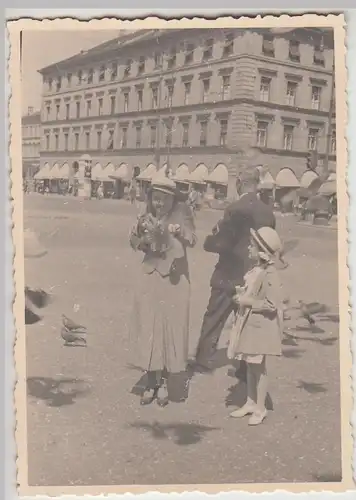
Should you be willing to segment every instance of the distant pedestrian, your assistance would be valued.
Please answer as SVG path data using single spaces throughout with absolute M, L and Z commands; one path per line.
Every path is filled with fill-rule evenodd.
M 244 360 L 247 364 L 247 401 L 243 407 L 231 413 L 232 417 L 239 418 L 250 414 L 249 425 L 258 425 L 263 421 L 267 414 L 266 406 L 267 388 L 266 356 L 280 356 L 282 352 L 284 298 L 281 283 L 276 266 L 276 260 L 279 260 L 282 250 L 282 243 L 276 231 L 269 227 L 263 227 L 256 231 L 251 229 L 250 258 L 256 262 L 255 266 L 244 276 L 244 285 L 236 288 L 237 293 L 234 298 L 238 306 L 238 313 L 230 335 L 230 342 L 228 350 L 228 358 L 233 359 Z
M 136 181 L 133 179 L 130 185 L 129 192 L 129 196 L 131 204 L 135 204 L 137 195 L 137 192 Z
M 147 374 L 147 382 L 141 397 L 141 404 L 150 404 L 156 399 L 160 407 L 168 404 L 167 380 L 170 375 L 185 372 L 188 355 L 189 314 L 190 302 L 190 280 L 187 253 L 187 248 L 195 245 L 196 240 L 193 216 L 186 204 L 177 202 L 175 182 L 159 172 L 152 182 L 152 188 L 148 195 L 146 213 L 139 218 L 130 235 L 130 243 L 133 249 L 140 250 L 144 254 L 141 271 L 135 291 L 130 340 L 135 342 L 133 346 L 134 364 L 140 366 Z

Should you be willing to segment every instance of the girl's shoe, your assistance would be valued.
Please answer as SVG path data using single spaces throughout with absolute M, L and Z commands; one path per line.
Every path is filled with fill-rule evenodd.
M 168 390 L 166 384 L 164 384 L 158 388 L 157 397 L 157 403 L 160 407 L 164 407 L 168 405 L 169 401 L 168 394 Z
M 230 417 L 235 418 L 240 418 L 244 417 L 248 415 L 254 414 L 255 410 L 256 410 L 256 406 L 250 403 L 246 403 L 244 406 L 230 413 Z
M 257 410 L 253 413 L 248 422 L 248 425 L 253 426 L 255 426 L 261 424 L 267 415 L 267 411 L 266 409 L 263 411 L 262 412 Z
M 153 388 L 155 389 L 150 388 L 146 388 L 141 396 L 140 403 L 142 405 L 148 405 L 150 404 L 156 399 L 158 391 L 158 388 Z

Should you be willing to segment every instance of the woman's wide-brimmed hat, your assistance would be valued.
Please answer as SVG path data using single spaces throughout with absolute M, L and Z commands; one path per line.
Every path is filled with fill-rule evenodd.
M 251 229 L 251 234 L 253 239 L 261 249 L 265 253 L 271 257 L 276 257 L 280 259 L 283 251 L 283 245 L 281 240 L 277 232 L 273 228 L 269 227 L 263 227 L 257 230 Z
M 159 191 L 168 194 L 172 194 L 172 195 L 176 194 L 176 184 L 172 179 L 167 176 L 165 169 L 162 168 L 156 173 L 152 179 L 151 184 L 151 189 Z

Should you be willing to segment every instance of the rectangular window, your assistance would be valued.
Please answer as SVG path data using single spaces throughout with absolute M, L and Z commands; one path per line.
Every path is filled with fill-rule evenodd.
M 182 125 L 183 129 L 182 142 L 182 146 L 184 147 L 188 147 L 189 145 L 189 123 L 187 122 L 183 122 Z
M 124 94 L 124 112 L 128 112 L 129 110 L 129 94 L 130 93 L 126 92 Z
M 300 45 L 299 41 L 294 40 L 290 40 L 289 45 L 289 59 L 295 62 L 300 62 Z
M 98 114 L 100 117 L 103 113 L 103 98 L 99 98 L 98 101 Z
M 101 82 L 105 81 L 105 66 L 101 66 L 99 72 L 99 82 Z
M 226 35 L 224 43 L 223 52 L 223 57 L 227 57 L 233 54 L 234 42 L 234 35 L 231 33 L 230 33 Z
M 274 38 L 273 36 L 269 34 L 265 34 L 264 36 L 263 34 L 262 51 L 263 55 L 270 57 L 274 57 L 275 55 L 274 42 Z
M 168 69 L 171 69 L 175 67 L 176 65 L 176 49 L 171 49 L 170 53 L 169 53 L 167 61 L 167 65 Z
M 204 43 L 203 50 L 203 60 L 205 61 L 212 58 L 213 55 L 213 51 L 214 39 L 210 38 L 211 39 L 207 39 Z
M 86 149 L 89 150 L 90 150 L 90 131 L 86 131 L 85 133 Z
M 140 90 L 137 90 L 137 107 L 138 111 L 141 111 L 143 107 L 143 92 L 140 88 Z
M 59 137 L 58 133 L 56 134 L 55 135 L 55 151 L 58 151 L 59 149 Z
M 102 132 L 103 131 L 99 130 L 97 132 L 97 150 L 101 150 L 102 146 Z
M 122 130 L 121 147 L 122 148 L 124 149 L 127 148 L 127 127 L 123 127 Z
M 222 79 L 221 96 L 222 100 L 225 100 L 230 99 L 230 79 L 231 81 L 230 75 L 224 75 L 223 74 Z
M 256 143 L 258 147 L 265 147 L 267 146 L 267 142 L 268 122 L 261 121 L 257 121 L 257 132 Z
M 110 76 L 111 81 L 113 81 L 117 79 L 118 73 L 118 64 L 116 63 L 112 63 L 111 67 Z
M 114 131 L 115 130 L 111 129 L 109 131 L 108 143 L 107 148 L 109 150 L 113 150 L 114 148 Z
M 81 85 L 82 83 L 83 78 L 83 74 L 82 70 L 79 70 L 77 74 L 77 76 L 78 84 Z
M 227 138 L 228 124 L 228 120 L 224 119 L 225 120 L 220 120 L 220 140 L 219 142 L 220 146 L 226 146 L 227 144 Z
M 111 115 L 114 115 L 116 111 L 116 96 L 112 95 L 111 97 L 110 95 L 110 111 Z
M 129 58 L 126 62 L 126 64 L 124 70 L 124 78 L 128 78 L 130 76 L 131 70 L 132 61 Z
M 298 84 L 297 83 L 288 81 L 287 83 L 286 96 L 286 103 L 287 105 L 295 107 L 296 105 L 296 97 Z
M 61 83 L 62 85 L 61 77 L 58 77 L 56 84 L 56 90 L 57 92 L 61 90 Z
M 200 122 L 200 146 L 206 146 L 207 144 L 207 129 L 208 125 L 207 121 L 204 121 Z
M 94 71 L 93 69 L 89 69 L 88 74 L 88 84 L 92 84 L 93 83 Z
M 336 131 L 335 128 L 332 132 L 330 144 L 330 153 L 332 154 L 336 154 Z
M 46 107 L 46 118 L 48 122 L 50 120 L 51 112 L 51 107 L 52 106 L 48 105 Z
M 202 102 L 207 102 L 209 98 L 210 83 L 210 79 L 203 79 L 202 82 Z
M 312 109 L 317 110 L 321 109 L 320 108 L 321 98 L 321 87 L 316 86 L 312 86 L 312 90 L 311 105 Z
M 142 135 L 142 127 L 140 126 L 136 126 L 136 148 L 140 148 L 141 147 Z
M 49 150 L 50 148 L 50 135 L 48 134 L 46 134 L 46 150 Z
M 271 79 L 267 77 L 261 77 L 260 90 L 260 100 L 266 102 L 268 102 L 270 99 L 270 93 Z
M 150 147 L 155 149 L 156 145 L 157 128 L 155 125 L 151 125 L 150 128 Z
M 285 150 L 289 150 L 289 151 L 293 149 L 293 137 L 294 127 L 290 125 L 286 125 L 284 126 L 283 143 L 283 149 Z
M 154 69 L 160 69 L 162 65 L 162 57 L 160 53 L 158 52 L 157 51 L 154 55 Z
M 60 110 L 60 104 L 56 104 L 56 120 L 59 120 Z
M 72 73 L 68 73 L 67 76 L 67 83 L 68 87 L 70 87 L 72 82 Z
M 194 52 L 195 48 L 194 44 L 190 43 L 189 42 L 186 46 L 185 55 L 185 59 L 184 63 L 186 64 L 190 64 L 193 62 L 194 58 Z
M 86 105 L 86 115 L 88 118 L 91 114 L 92 104 L 91 100 L 87 100 Z
M 79 133 L 75 133 L 75 150 L 78 150 L 79 148 Z
M 172 124 L 170 123 L 166 123 L 165 125 L 166 131 L 165 142 L 167 147 L 170 147 L 172 144 Z
M 325 66 L 324 49 L 322 44 L 320 43 L 316 45 L 315 44 L 314 51 L 313 60 L 314 64 L 320 66 L 324 67 Z
M 152 109 L 157 109 L 158 107 L 158 87 L 153 87 L 152 90 Z
M 184 104 L 187 105 L 188 105 L 190 100 L 191 86 L 191 82 L 184 82 Z
M 77 101 L 76 104 L 76 117 L 77 119 L 80 118 L 80 101 Z
M 318 147 L 318 141 L 319 133 L 319 129 L 313 128 L 309 128 L 308 137 L 308 150 L 311 151 L 317 151 Z
M 48 83 L 48 87 L 49 91 L 53 91 L 52 90 L 53 81 L 52 78 L 49 78 Z
M 69 141 L 69 135 L 70 134 L 66 133 L 64 135 L 64 150 L 67 151 L 68 151 Z
M 170 83 L 167 87 L 167 104 L 169 108 L 171 108 L 173 103 L 174 86 L 171 84 Z
M 144 73 L 145 71 L 145 58 L 144 56 L 140 56 L 138 64 L 138 74 L 140 75 Z
M 70 105 L 68 102 L 66 105 L 66 120 L 69 120 L 70 118 Z

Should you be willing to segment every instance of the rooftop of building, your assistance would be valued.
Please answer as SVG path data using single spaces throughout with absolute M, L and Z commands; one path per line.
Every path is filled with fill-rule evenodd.
M 100 44 L 88 50 L 83 50 L 70 57 L 47 66 L 38 70 L 41 75 L 51 74 L 53 70 L 64 70 L 73 66 L 91 62 L 97 57 L 99 62 L 104 56 L 117 55 L 120 50 L 130 46 L 137 45 L 152 40 L 180 32 L 183 33 L 191 30 L 189 29 L 171 29 L 147 30 L 140 30 L 127 32 L 113 39 Z M 325 46 L 332 48 L 334 43 L 333 38 L 333 28 L 274 28 L 270 29 L 254 28 L 236 28 L 236 30 L 253 30 L 259 32 L 268 32 L 276 37 L 293 38 L 297 39 L 303 35 L 310 37 L 310 42 L 314 43 L 322 38 Z

